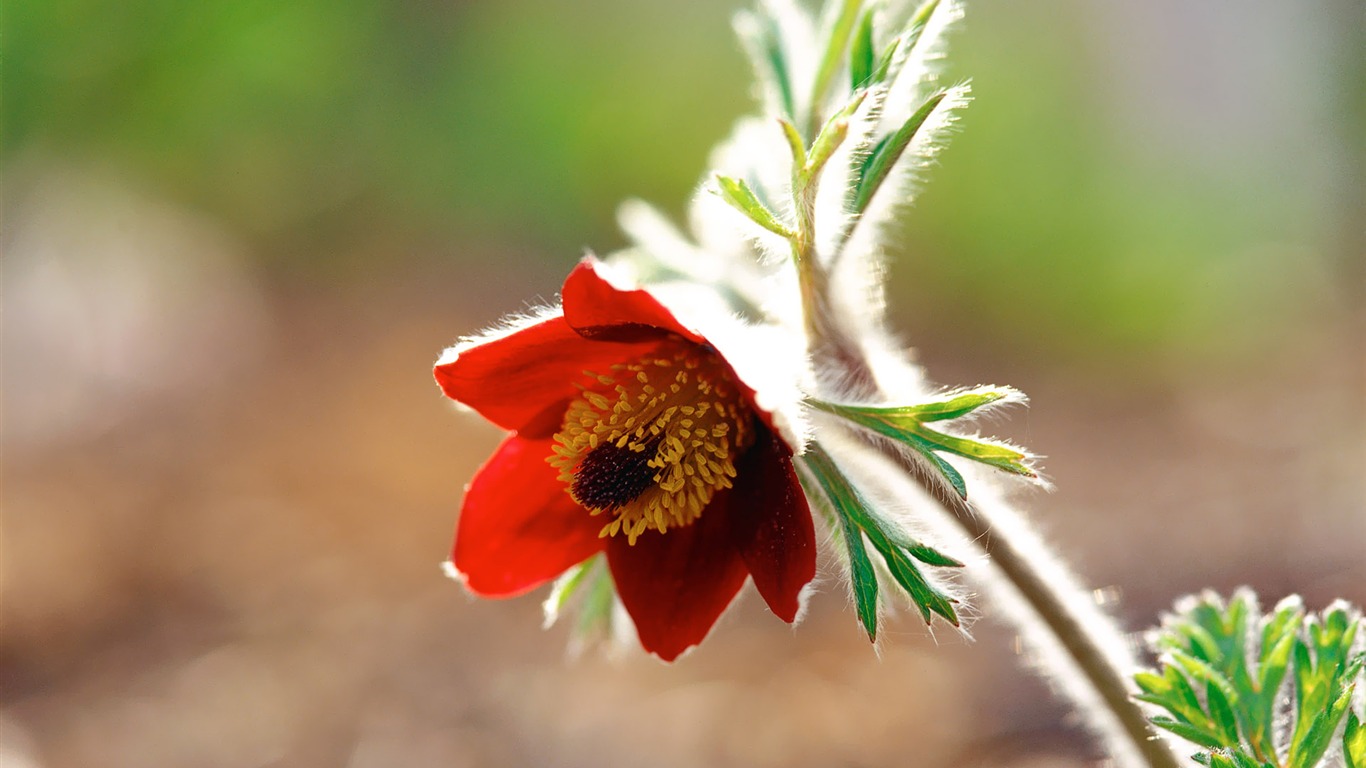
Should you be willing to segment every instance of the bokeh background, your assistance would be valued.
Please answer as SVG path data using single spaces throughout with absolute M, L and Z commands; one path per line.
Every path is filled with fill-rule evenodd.
M 984 618 L 971 642 L 905 618 L 890 624 L 880 658 L 865 645 L 838 580 L 829 577 L 798 632 L 775 622 L 752 596 L 734 607 L 699 651 L 669 668 L 646 658 L 565 660 L 563 630 L 540 631 L 538 601 L 474 602 L 440 574 L 463 485 L 499 434 L 446 406 L 428 372 L 443 345 L 555 290 L 586 246 L 605 253 L 623 243 L 612 222 L 617 201 L 638 195 L 679 216 L 712 146 L 751 104 L 747 70 L 728 29 L 733 2 L 265 0 L 9 0 L 3 11 L 3 629 L 0 638 L 0 751 L 7 766 L 894 766 L 1080 766 L 1097 756 L 1065 711 L 1022 667 L 1009 631 Z M 1145 628 L 1181 593 L 1251 584 L 1270 601 L 1296 591 L 1314 608 L 1337 596 L 1366 604 L 1365 153 L 1366 7 L 1356 0 L 1101 3 L 975 0 L 953 56 L 954 76 L 973 76 L 977 100 L 907 223 L 892 278 L 895 322 L 942 384 L 1013 383 L 1034 399 L 998 430 L 1044 454 L 1058 491 L 1025 497 L 1038 522 L 1129 629 Z

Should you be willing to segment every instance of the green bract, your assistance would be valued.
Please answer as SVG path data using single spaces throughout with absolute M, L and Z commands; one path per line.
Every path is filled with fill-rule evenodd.
M 812 401 L 815 407 L 844 418 L 867 429 L 897 441 L 916 451 L 931 463 L 964 499 L 967 495 L 966 482 L 960 473 L 939 456 L 940 452 L 949 453 L 1032 479 L 1037 478 L 1028 453 L 996 441 L 950 435 L 924 426 L 929 422 L 956 420 L 993 405 L 1023 401 L 1023 395 L 1008 387 L 989 387 L 949 394 L 940 399 L 917 404 L 900 406 L 875 406 Z
M 881 556 L 891 577 L 912 599 L 927 624 L 935 613 L 957 626 L 960 621 L 953 606 L 956 601 L 926 579 L 915 561 L 937 567 L 961 567 L 961 563 L 910 537 L 903 528 L 881 517 L 822 447 L 814 444 L 799 460 L 813 501 L 838 523 L 837 529 L 847 548 L 853 593 L 859 618 L 870 638 L 876 639 L 878 586 L 875 570 L 865 548 L 865 538 Z

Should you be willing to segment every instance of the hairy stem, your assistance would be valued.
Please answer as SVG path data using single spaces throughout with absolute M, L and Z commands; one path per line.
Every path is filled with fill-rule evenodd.
M 875 444 L 882 453 L 895 462 L 941 507 L 969 540 L 977 542 L 1071 659 L 1121 727 L 1126 737 L 1149 768 L 1181 768 L 1183 762 L 1155 732 L 1130 695 L 1126 670 L 1118 668 L 1104 650 L 1105 645 L 1123 645 L 1123 638 L 1104 637 L 1119 631 L 1108 623 L 1088 621 L 1075 606 L 1087 597 L 1068 598 L 1069 584 L 1050 581 L 1035 564 L 1047 556 L 1044 552 L 1025 553 L 1008 537 L 997 532 L 991 516 L 958 495 L 943 479 L 888 440 L 879 438 Z M 880 393 L 863 352 L 828 320 L 814 319 L 810 315 L 826 311 L 820 299 L 808 302 L 805 290 L 803 296 L 808 328 L 824 335 L 813 342 L 813 355 L 822 355 L 848 373 L 847 385 L 863 389 L 863 395 L 877 399 Z
M 884 441 L 882 451 L 898 463 L 950 516 L 968 538 L 979 543 L 995 565 L 1011 583 L 1071 658 L 1121 726 L 1137 751 L 1151 768 L 1179 768 L 1183 763 L 1152 729 L 1143 713 L 1130 697 L 1126 671 L 1115 667 L 1102 648 L 1103 640 L 1097 634 L 1117 631 L 1111 625 L 1087 622 L 1073 610 L 1067 597 L 1060 592 L 1068 586 L 1050 583 L 1035 567 L 1034 562 L 1040 558 L 1040 553 L 1028 554 L 1017 548 L 1008 536 L 997 535 L 989 517 L 960 497 L 926 466 Z

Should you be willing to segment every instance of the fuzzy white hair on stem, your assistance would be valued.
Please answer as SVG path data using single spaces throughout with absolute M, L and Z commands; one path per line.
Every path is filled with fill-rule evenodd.
M 871 90 L 850 118 L 848 136 L 832 156 L 825 167 L 817 194 L 815 217 L 817 255 L 827 267 L 837 259 L 843 244 L 859 218 L 850 208 L 857 180 L 854 169 L 860 167 L 880 137 L 877 131 L 887 91 L 885 87 L 879 87 Z
M 964 18 L 964 8 L 960 0 L 940 0 L 935 5 L 913 45 L 898 53 L 901 60 L 893 63 L 899 74 L 889 86 L 887 105 L 882 114 L 882 131 L 893 132 L 936 90 L 948 48 L 948 33 Z M 894 18 L 905 18 L 899 11 Z
M 886 270 L 883 245 L 896 231 L 896 225 L 902 212 L 912 204 L 929 171 L 936 163 L 956 125 L 959 112 L 970 103 L 970 86 L 965 83 L 946 90 L 942 99 L 931 111 L 863 212 L 847 229 L 847 239 L 831 268 L 832 304 L 859 333 L 885 325 L 884 287 Z

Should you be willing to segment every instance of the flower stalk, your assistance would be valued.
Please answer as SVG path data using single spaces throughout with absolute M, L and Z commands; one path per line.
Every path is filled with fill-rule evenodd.
M 819 25 L 784 0 L 762 0 L 736 23 L 765 91 L 766 119 L 742 123 L 693 213 L 695 243 L 636 211 L 635 247 L 603 263 L 589 257 L 565 280 L 560 307 L 448 349 L 434 370 L 443 392 L 511 432 L 466 492 L 450 567 L 475 594 L 507 598 L 556 580 L 546 607 L 548 621 L 577 604 L 589 623 L 602 629 L 620 606 L 645 649 L 670 661 L 701 641 L 742 586 L 750 580 L 776 616 L 794 623 L 815 573 L 814 508 L 840 544 L 860 622 L 871 640 L 877 636 L 880 601 L 897 594 L 912 601 L 927 624 L 938 618 L 958 627 L 960 598 L 944 574 L 964 564 L 921 541 L 898 516 L 908 497 L 927 497 L 968 547 L 980 547 L 992 563 L 980 576 L 1004 615 L 1048 660 L 1055 678 L 1081 709 L 1097 710 L 1113 754 L 1122 765 L 1174 768 L 1182 764 L 1132 701 L 1126 638 L 1076 585 L 1013 509 L 967 481 L 944 454 L 1041 483 L 1026 450 L 933 426 L 1024 397 L 1004 386 L 926 395 L 913 365 L 885 339 L 881 309 L 882 237 L 941 147 L 956 110 L 967 104 L 967 85 L 939 87 L 931 64 L 942 54 L 944 30 L 961 15 L 955 0 L 927 0 L 912 12 L 893 0 L 829 0 Z M 775 242 L 791 255 L 776 268 L 795 278 L 802 319 L 768 311 Z M 754 226 L 737 238 L 732 227 L 717 227 L 709 206 L 718 198 Z M 636 274 L 671 276 L 652 287 L 617 274 L 618 262 Z M 771 152 L 775 120 L 790 159 Z M 736 308 L 762 316 L 734 319 Z M 739 306 L 715 307 L 734 296 Z
M 1043 553 L 1026 553 L 995 529 L 992 516 L 968 501 L 965 482 L 953 468 L 933 454 L 926 437 L 949 438 L 922 427 L 913 434 L 899 434 L 894 425 L 854 410 L 816 401 L 813 405 L 880 433 L 872 442 L 882 454 L 893 461 L 938 504 L 968 540 L 978 542 L 995 565 L 1069 657 L 1114 718 L 1135 752 L 1149 768 L 1179 768 L 1181 762 L 1163 739 L 1159 738 L 1132 699 L 1127 670 L 1117 667 L 1103 646 L 1123 645 L 1124 637 L 1100 638 L 1101 633 L 1120 633 L 1110 623 L 1089 621 L 1074 608 L 1086 597 L 1063 594 L 1071 585 L 1054 583 L 1034 566 Z M 815 249 L 816 199 L 822 169 L 849 134 L 849 119 L 869 94 L 853 81 L 854 97 L 825 123 L 808 151 L 804 148 L 800 133 L 788 119 L 779 118 L 792 155 L 792 190 L 795 227 L 786 233 L 798 279 L 805 327 L 814 368 L 839 370 L 851 396 L 880 403 L 896 393 L 881 392 L 872 373 L 873 367 L 864 350 L 836 320 L 832 305 L 829 275 Z M 925 101 L 902 125 L 876 143 L 861 161 L 853 191 L 853 210 L 864 214 L 916 137 L 947 96 L 942 89 Z M 820 124 L 820 107 L 831 79 L 832 64 L 849 47 L 851 80 L 866 79 L 868 46 L 856 44 L 872 34 L 861 29 L 854 45 L 849 44 L 861 3 L 844 0 L 832 26 L 815 80 L 808 121 L 811 129 Z M 929 0 L 914 13 L 907 32 L 896 38 L 888 50 L 907 49 L 919 40 L 940 2 Z M 869 562 L 860 538 L 848 546 L 861 619 L 873 635 L 862 596 L 877 589 L 859 576 L 859 564 Z M 1006 451 L 989 459 L 953 451 L 1024 476 L 1035 477 L 1021 452 Z M 840 514 L 840 528 L 846 540 L 855 532 L 855 522 Z M 919 449 L 921 461 L 901 450 L 904 443 Z M 895 56 L 887 56 L 879 68 L 885 78 Z M 829 466 L 828 458 L 817 452 L 812 458 L 816 466 Z M 935 439 L 936 447 L 945 448 L 946 439 Z M 924 601 L 915 600 L 928 619 Z
M 1075 609 L 1079 596 L 1066 595 L 1061 591 L 1068 587 L 1049 580 L 1034 564 L 1048 553 L 1020 551 L 1009 536 L 1000 535 L 993 523 L 993 516 L 969 503 L 965 489 L 941 471 L 911 457 L 892 438 L 884 436 L 872 442 L 881 453 L 901 467 L 910 478 L 925 491 L 960 529 L 965 538 L 979 543 L 991 560 L 1068 655 L 1119 724 L 1134 750 L 1149 768 L 1180 768 L 1182 763 L 1165 742 L 1155 734 L 1143 713 L 1132 700 L 1127 671 L 1116 667 L 1104 650 L 1100 633 L 1119 632 L 1111 624 L 1086 621 Z M 869 362 L 842 337 L 819 337 L 813 347 L 835 357 L 826 363 L 844 366 L 852 359 L 866 372 Z M 857 393 L 875 402 L 886 397 L 869 378 L 859 377 L 863 391 Z M 808 324 L 815 334 L 825 331 L 822 323 Z M 1109 639 L 1122 645 L 1123 637 Z

